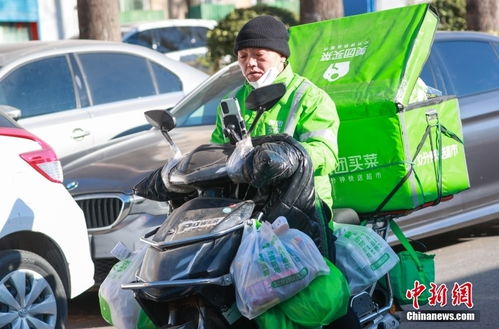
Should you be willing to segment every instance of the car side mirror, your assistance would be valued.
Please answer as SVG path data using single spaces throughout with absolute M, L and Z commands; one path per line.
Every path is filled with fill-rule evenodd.
M 169 131 L 175 128 L 176 124 L 176 120 L 168 111 L 162 110 L 151 110 L 145 112 L 145 116 L 147 121 L 154 127 L 159 129 L 162 131 Z
M 21 118 L 22 112 L 21 110 L 15 107 L 9 106 L 10 105 L 1 104 L 0 107 L 0 111 L 6 114 L 11 118 L 14 120 L 19 120 L 17 119 Z

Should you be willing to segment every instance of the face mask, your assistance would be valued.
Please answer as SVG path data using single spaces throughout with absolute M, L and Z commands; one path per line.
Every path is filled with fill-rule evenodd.
M 279 73 L 277 69 L 273 67 L 272 67 L 262 75 L 258 80 L 254 82 L 248 81 L 248 83 L 256 89 L 257 88 L 263 87 L 272 84 L 278 75 Z

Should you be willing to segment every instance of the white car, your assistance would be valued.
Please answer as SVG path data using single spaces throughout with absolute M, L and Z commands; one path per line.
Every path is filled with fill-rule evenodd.
M 59 161 L 52 148 L 36 136 L 21 128 L 0 110 L 0 148 L 2 155 L 0 175 L 0 283 L 0 328 L 46 328 L 59 329 L 66 320 L 68 311 L 67 299 L 77 296 L 92 286 L 94 270 L 84 216 L 81 210 L 62 184 L 62 171 Z
M 207 32 L 215 27 L 218 23 L 214 20 L 202 19 L 172 19 L 166 20 L 122 25 L 122 38 L 124 42 L 144 46 L 165 54 L 168 57 L 188 63 L 192 63 L 199 57 L 207 54 Z
M 147 124 L 143 114 L 146 110 L 171 108 L 187 93 L 207 77 L 205 73 L 146 48 L 119 42 L 109 42 L 93 40 L 64 40 L 51 42 L 33 41 L 0 45 L 0 104 L 8 105 L 21 110 L 14 115 L 21 125 L 44 140 L 54 148 L 59 157 L 90 148 L 115 138 L 139 131 Z

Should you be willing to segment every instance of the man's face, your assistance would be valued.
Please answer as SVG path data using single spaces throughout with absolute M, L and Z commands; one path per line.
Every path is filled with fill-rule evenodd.
M 245 48 L 238 51 L 238 62 L 242 72 L 249 82 L 256 82 L 266 71 L 273 67 L 277 69 L 280 73 L 284 68 L 284 63 L 286 58 L 277 52 L 268 49 L 258 48 Z

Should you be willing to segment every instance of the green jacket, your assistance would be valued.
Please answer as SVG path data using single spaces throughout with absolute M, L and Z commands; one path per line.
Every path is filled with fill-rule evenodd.
M 311 158 L 314 168 L 315 187 L 317 195 L 331 207 L 333 202 L 332 197 L 332 189 L 329 176 L 337 166 L 338 158 L 337 134 L 339 126 L 339 120 L 334 103 L 327 93 L 304 78 L 293 72 L 289 64 L 279 75 L 273 83 L 285 83 L 287 90 L 285 94 L 270 110 L 263 113 L 251 135 L 252 137 L 280 133 L 288 133 L 301 143 Z M 243 118 L 249 128 L 257 113 L 246 109 L 244 100 L 254 88 L 247 82 L 238 91 L 235 96 L 238 100 Z M 211 142 L 221 144 L 229 142 L 223 134 L 223 125 L 219 106 L 216 122 L 216 127 L 212 134 Z M 295 98 L 299 101 L 296 107 L 295 120 L 288 118 Z M 300 86 L 305 79 L 308 83 L 300 90 Z M 295 97 L 297 92 L 303 92 L 301 98 Z

